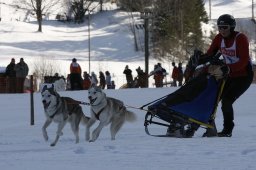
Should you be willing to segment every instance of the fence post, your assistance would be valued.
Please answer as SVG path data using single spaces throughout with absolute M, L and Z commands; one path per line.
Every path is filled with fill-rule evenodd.
M 31 107 L 30 114 L 30 119 L 31 117 L 30 121 L 30 125 L 34 125 L 34 96 L 33 81 L 33 75 L 30 75 L 30 102 L 31 106 L 30 109 Z

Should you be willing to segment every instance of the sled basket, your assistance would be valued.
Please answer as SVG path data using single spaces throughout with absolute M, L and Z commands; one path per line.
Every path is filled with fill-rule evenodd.
M 151 124 L 155 124 L 167 127 L 173 131 L 179 131 L 179 135 L 173 137 L 185 137 L 184 135 L 185 128 L 189 127 L 193 127 L 196 129 L 199 127 L 210 128 L 214 128 L 208 121 L 215 119 L 215 114 L 225 82 L 224 79 L 218 81 L 212 76 L 206 74 L 202 74 L 190 81 L 174 92 L 148 106 L 148 111 L 145 117 L 144 125 L 146 133 L 150 135 L 148 127 Z M 166 136 L 164 135 L 152 135 L 155 136 Z

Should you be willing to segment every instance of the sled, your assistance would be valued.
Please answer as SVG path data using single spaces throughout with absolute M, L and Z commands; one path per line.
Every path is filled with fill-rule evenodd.
M 183 138 L 184 137 L 192 137 L 187 135 L 187 131 L 190 130 L 196 131 L 199 127 L 211 129 L 211 128 L 215 128 L 215 124 L 212 123 L 214 119 L 217 108 L 225 83 L 225 78 L 218 80 L 213 76 L 209 75 L 209 74 L 205 72 L 198 74 L 174 92 L 168 95 L 156 100 L 152 102 L 148 105 L 148 111 L 145 116 L 144 127 L 145 125 L 145 131 L 148 135 L 161 137 L 166 136 Z M 151 134 L 148 126 L 152 124 L 163 126 L 168 130 L 168 134 L 159 135 L 157 134 Z

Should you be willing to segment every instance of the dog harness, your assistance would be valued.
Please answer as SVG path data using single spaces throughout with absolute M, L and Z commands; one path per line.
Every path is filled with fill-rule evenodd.
M 97 113 L 93 111 L 93 108 L 92 111 L 97 119 L 98 121 L 99 119 L 99 117 L 103 110 L 104 110 L 104 106 L 103 108 L 98 111 L 100 112 L 97 112 Z

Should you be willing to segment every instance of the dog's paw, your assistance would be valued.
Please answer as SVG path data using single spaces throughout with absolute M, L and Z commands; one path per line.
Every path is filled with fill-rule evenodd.
M 94 142 L 96 140 L 91 140 L 93 139 L 89 140 L 89 142 Z
M 56 145 L 57 144 L 53 143 L 50 145 L 52 147 Z

